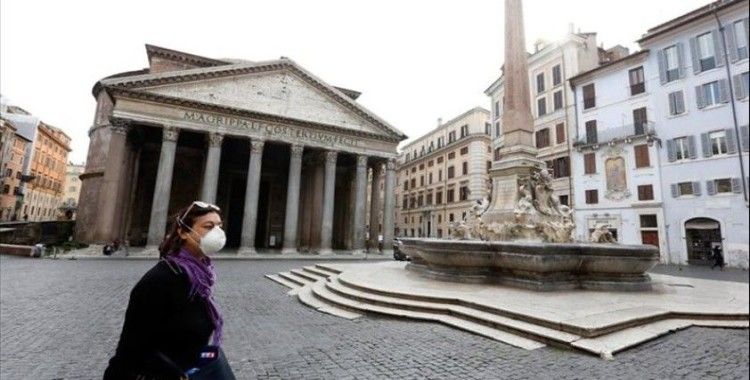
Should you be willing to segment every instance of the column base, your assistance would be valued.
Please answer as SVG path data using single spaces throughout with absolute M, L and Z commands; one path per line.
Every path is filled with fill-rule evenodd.
M 258 256 L 258 254 L 255 248 L 253 247 L 242 247 L 237 251 L 237 255 L 240 256 Z
M 333 255 L 333 250 L 329 248 L 322 248 L 317 251 L 318 255 L 323 256 L 328 256 Z
M 366 251 L 363 249 L 354 249 L 356 250 L 352 250 L 351 255 L 357 257 L 365 257 L 366 255 Z
M 289 248 L 284 248 L 281 250 L 281 254 L 284 255 L 295 255 L 300 253 L 296 247 L 291 247 Z

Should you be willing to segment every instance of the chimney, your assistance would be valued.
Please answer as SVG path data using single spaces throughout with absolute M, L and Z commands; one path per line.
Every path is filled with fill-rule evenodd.
M 437 120 L 437 125 L 439 128 L 442 124 L 442 119 L 440 116 Z
M 568 32 L 570 34 L 574 34 L 575 32 L 575 30 L 574 23 L 570 22 L 572 23 L 569 23 L 569 27 Z

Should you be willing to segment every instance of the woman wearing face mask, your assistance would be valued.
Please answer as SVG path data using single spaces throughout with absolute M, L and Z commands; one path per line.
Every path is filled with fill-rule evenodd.
M 171 220 L 172 226 L 159 248 L 160 261 L 140 279 L 132 290 L 119 343 L 116 352 L 104 374 L 104 380 L 137 379 L 180 379 L 191 373 L 203 371 L 202 376 L 195 373 L 195 378 L 213 378 L 234 379 L 220 349 L 223 335 L 223 318 L 212 294 L 212 288 L 217 279 L 209 256 L 219 251 L 224 245 L 226 240 L 218 207 L 198 201 L 183 209 Z M 208 377 L 203 369 L 218 366 L 209 360 L 220 356 L 222 374 Z M 208 367 L 205 362 L 213 363 Z

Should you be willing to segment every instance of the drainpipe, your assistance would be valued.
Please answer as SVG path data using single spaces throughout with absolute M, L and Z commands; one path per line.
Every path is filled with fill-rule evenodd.
M 736 141 L 741 174 L 743 193 L 746 208 L 750 207 L 748 200 L 748 192 L 744 164 L 742 157 L 742 142 L 737 117 L 734 92 L 731 75 L 730 64 L 726 43 L 725 33 L 725 29 L 720 20 L 718 14 L 718 9 L 714 3 L 711 7 L 718 26 L 721 38 L 726 72 L 726 78 L 728 83 L 729 91 Z
M 573 209 L 574 203 L 573 182 L 573 172 L 572 168 L 573 164 L 572 157 L 572 147 L 571 136 L 567 133 L 570 126 L 568 124 L 569 119 L 568 92 L 564 80 L 563 85 L 563 92 L 565 108 L 565 117 L 567 149 L 569 163 L 568 171 L 569 203 L 569 207 Z M 565 56 L 563 46 L 559 47 L 562 56 L 561 73 L 561 77 L 564 77 L 566 72 L 565 67 Z M 576 120 L 575 130 L 577 131 L 577 122 Z M 577 117 L 577 111 L 576 113 L 576 119 Z

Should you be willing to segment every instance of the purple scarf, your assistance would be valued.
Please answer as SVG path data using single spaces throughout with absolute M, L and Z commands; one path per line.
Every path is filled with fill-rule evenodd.
M 183 248 L 175 255 L 168 255 L 167 259 L 179 266 L 187 274 L 190 284 L 190 288 L 189 297 L 192 298 L 196 294 L 205 300 L 207 304 L 210 317 L 213 323 L 215 328 L 213 336 L 213 345 L 220 346 L 222 341 L 222 335 L 223 319 L 216 303 L 212 295 L 212 287 L 216 281 L 216 275 L 210 259 L 206 257 L 202 260 L 197 259 Z

